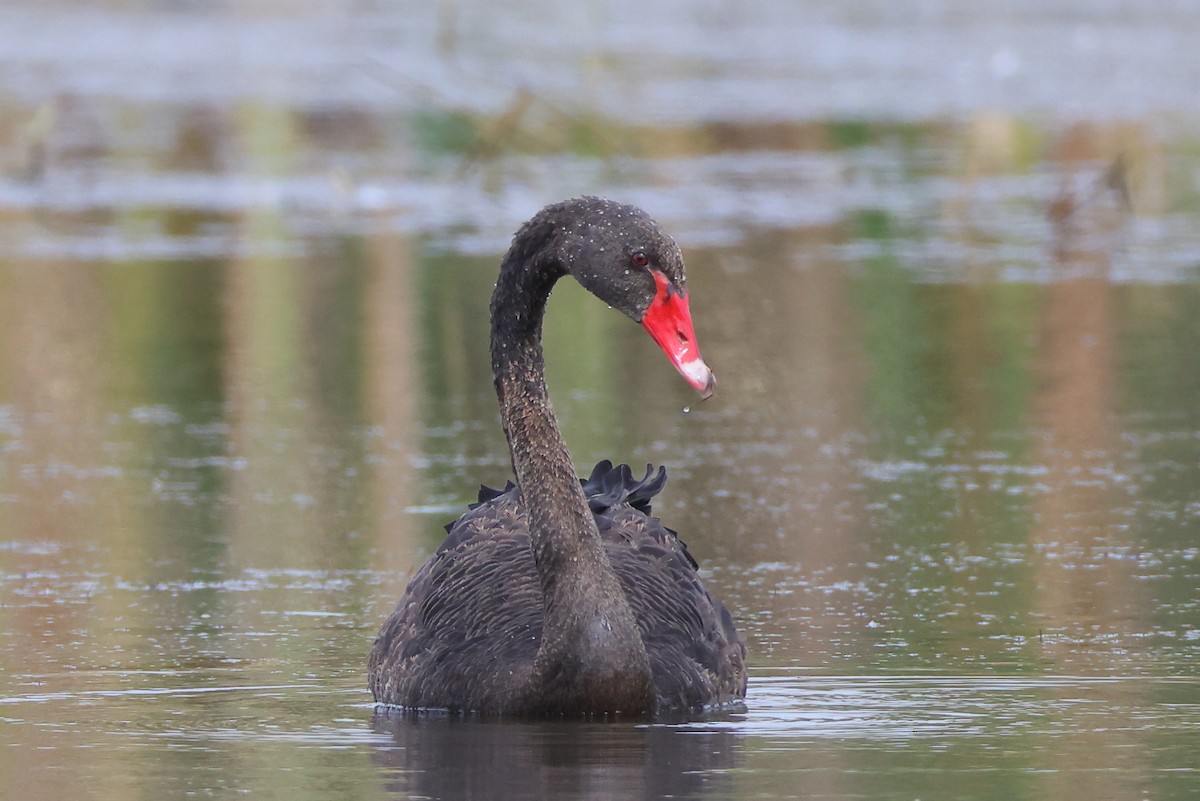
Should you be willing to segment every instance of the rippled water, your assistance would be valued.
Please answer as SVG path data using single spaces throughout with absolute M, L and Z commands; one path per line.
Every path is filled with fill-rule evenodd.
M 714 443 L 682 445 L 663 517 L 686 525 L 716 587 L 736 611 L 752 648 L 754 672 L 745 710 L 654 725 L 479 724 L 440 718 L 377 718 L 364 689 L 363 658 L 373 632 L 402 586 L 404 573 L 382 568 L 389 559 L 409 565 L 436 543 L 436 528 L 451 512 L 436 487 L 503 470 L 502 459 L 448 459 L 484 434 L 481 424 L 429 429 L 417 500 L 366 522 L 360 509 L 394 445 L 375 427 L 304 433 L 266 417 L 241 451 L 234 424 L 194 423 L 167 406 L 137 407 L 71 434 L 94 436 L 94 461 L 30 458 L 56 441 L 61 429 L 49 418 L 6 411 L 5 526 L 18 533 L 3 545 L 5 674 L 0 724 L 23 757 L 6 768 L 7 786 L 40 788 L 19 797 L 54 797 L 81 782 L 106 787 L 164 787 L 171 793 L 278 790 L 280 783 L 314 795 L 345 791 L 439 797 L 810 796 L 1001 798 L 1018 782 L 1023 797 L 1048 797 L 1082 788 L 1106 797 L 1186 797 L 1192 782 L 1200 693 L 1195 674 L 1198 560 L 1189 499 L 1154 499 L 1150 486 L 1184 467 L 1150 457 L 1166 441 L 1194 450 L 1200 437 L 1126 437 L 1123 468 L 1067 469 L 1067 486 L 1116 495 L 1117 503 L 1050 516 L 1047 537 L 1027 529 L 1036 499 L 1063 493 L 1053 463 L 1018 462 L 998 450 L 969 452 L 946 431 L 915 460 L 867 458 L 880 441 L 859 433 L 840 443 L 824 441 L 801 463 L 795 443 L 766 434 L 755 411 L 721 412 L 715 400 L 684 417 L 676 405 L 651 415 L 678 426 L 705 425 Z M 844 474 L 836 486 L 806 480 L 827 458 Z M 685 438 L 668 427 L 651 452 Z M 581 394 L 563 405 L 565 418 L 588 400 Z M 383 526 L 387 519 L 408 520 L 407 534 Z M 1090 519 L 1131 520 L 1112 531 Z M 310 478 L 294 485 L 294 460 Z M 768 457 L 798 468 L 776 472 Z
M 0 747 L 0 798 L 24 799 L 231 796 L 465 798 L 1193 799 L 1200 790 L 1200 368 L 1200 137 L 1194 107 L 1200 15 L 1187 3 L 1023 3 L 966 14 L 953 3 L 860 3 L 522 5 L 270 3 L 244 9 L 127 4 L 111 8 L 18 3 L 0 13 Z M 365 653 L 408 578 L 481 483 L 502 484 L 509 472 L 488 371 L 485 310 L 498 259 L 513 229 L 544 202 L 588 191 L 645 205 L 685 246 L 698 339 L 721 381 L 717 397 L 700 404 L 637 328 L 570 285 L 556 290 L 546 325 L 549 380 L 567 440 L 582 471 L 600 458 L 667 464 L 672 478 L 655 512 L 683 534 L 748 639 L 752 674 L 746 708 L 693 718 L 610 724 L 486 722 L 380 715 L 365 688 Z

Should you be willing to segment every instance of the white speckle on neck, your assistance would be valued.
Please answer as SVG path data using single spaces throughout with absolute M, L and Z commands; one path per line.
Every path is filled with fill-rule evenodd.
M 606 615 L 601 614 L 592 620 L 587 629 L 585 637 L 589 645 L 597 647 L 605 647 L 611 640 L 613 635 L 611 622 Z

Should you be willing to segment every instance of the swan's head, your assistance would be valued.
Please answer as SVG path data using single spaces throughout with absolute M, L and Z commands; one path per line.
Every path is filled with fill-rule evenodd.
M 691 318 L 682 255 L 676 242 L 642 209 L 596 197 L 582 197 L 546 207 L 530 224 L 540 220 L 546 231 L 552 258 L 590 292 L 642 325 L 682 375 L 705 399 L 713 393 L 716 378 L 701 357 Z

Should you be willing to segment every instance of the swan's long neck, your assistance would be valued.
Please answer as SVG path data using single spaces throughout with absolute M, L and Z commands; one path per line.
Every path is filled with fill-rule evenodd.
M 492 364 L 502 421 L 517 479 L 529 516 L 532 553 L 542 585 L 545 612 L 542 639 L 534 665 L 532 693 L 545 699 L 551 712 L 567 714 L 619 711 L 632 714 L 649 712 L 654 699 L 647 655 L 631 609 L 601 543 L 596 525 L 552 411 L 545 383 L 541 334 L 545 303 L 555 282 L 566 272 L 556 263 L 525 254 L 516 245 L 504 260 L 492 300 Z

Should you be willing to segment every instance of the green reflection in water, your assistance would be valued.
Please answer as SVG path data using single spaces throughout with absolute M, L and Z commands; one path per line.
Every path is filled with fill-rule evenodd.
M 105 266 L 101 279 L 108 301 L 107 325 L 111 344 L 108 387 L 114 403 L 131 405 L 162 404 L 194 420 L 215 412 L 224 400 L 222 381 L 224 265 L 214 261 L 176 263 L 134 263 Z
M 853 287 L 863 326 L 861 337 L 870 361 L 870 374 L 867 391 L 868 409 L 883 439 L 902 442 L 946 401 L 944 371 L 929 368 L 928 361 L 932 356 L 924 319 L 925 311 L 912 276 L 897 256 L 887 251 L 886 244 L 897 236 L 885 211 L 871 211 L 860 215 L 860 228 L 865 238 L 885 243 L 885 252 L 863 264 L 864 275 Z
M 188 436 L 185 425 L 210 426 L 221 419 L 224 396 L 224 264 L 208 261 L 184 264 L 134 263 L 107 265 L 100 274 L 104 293 L 104 413 L 120 420 L 118 426 L 98 432 L 103 447 L 113 447 L 121 477 L 116 493 L 121 510 L 92 536 L 113 554 L 102 566 L 133 586 L 150 586 L 163 581 L 199 581 L 198 589 L 161 603 L 148 603 L 149 616 L 129 615 L 119 634 L 102 633 L 112 622 L 103 620 L 97 635 L 110 637 L 141 656 L 129 664 L 144 669 L 212 661 L 168 646 L 164 653 L 149 653 L 136 642 L 138 637 L 154 639 L 159 631 L 197 620 L 196 635 L 216 637 L 228 610 L 228 597 L 217 587 L 228 570 L 225 498 L 229 475 L 222 462 L 228 445 L 220 436 Z

